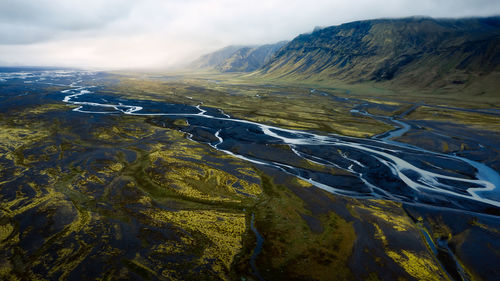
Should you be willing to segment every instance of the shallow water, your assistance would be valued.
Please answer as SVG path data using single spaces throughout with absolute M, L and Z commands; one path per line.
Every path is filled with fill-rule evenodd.
M 450 208 L 497 215 L 500 215 L 500 177 L 498 172 L 480 162 L 450 154 L 438 153 L 414 146 L 397 142 L 393 139 L 404 134 L 411 128 L 405 122 L 382 116 L 369 115 L 374 118 L 382 118 L 395 125 L 396 129 L 372 139 L 365 139 L 287 129 L 240 119 L 232 118 L 220 110 L 199 105 L 170 104 L 150 101 L 125 99 L 116 96 L 101 94 L 95 83 L 97 73 L 72 71 L 40 71 L 42 72 L 4 73 L 0 74 L 0 80 L 22 79 L 27 83 L 43 83 L 64 84 L 68 87 L 59 93 L 59 100 L 75 107 L 69 114 L 82 114 L 82 119 L 86 115 L 98 114 L 147 116 L 152 118 L 152 123 L 162 127 L 173 123 L 165 121 L 182 119 L 187 121 L 187 126 L 174 127 L 186 133 L 194 141 L 206 143 L 216 149 L 258 165 L 269 166 L 298 178 L 334 194 L 363 198 L 382 198 L 396 201 Z M 368 115 L 368 113 L 353 109 L 353 113 Z

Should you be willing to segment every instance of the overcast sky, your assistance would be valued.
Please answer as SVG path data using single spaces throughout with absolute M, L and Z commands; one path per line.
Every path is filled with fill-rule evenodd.
M 296 35 L 310 31 L 316 26 L 329 26 L 356 20 L 386 17 L 401 17 L 419 15 L 438 17 L 489 16 L 500 14 L 500 0 L 494 0 L 287 0 L 104 0 L 0 0 L 0 65 L 31 65 L 115 68 L 157 68 L 168 67 L 194 59 L 201 54 L 232 44 L 261 44 L 293 39 Z

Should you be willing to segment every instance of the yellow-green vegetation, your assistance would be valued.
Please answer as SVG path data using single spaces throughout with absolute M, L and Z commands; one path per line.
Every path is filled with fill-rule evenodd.
M 274 184 L 270 179 L 264 177 L 263 182 L 264 191 L 268 197 L 257 205 L 255 209 L 256 227 L 266 240 L 262 253 L 257 259 L 257 263 L 262 270 L 261 274 L 267 280 L 280 280 L 285 279 L 298 280 L 302 279 L 315 280 L 330 280 L 334 275 L 336 279 L 345 280 L 352 278 L 352 274 L 347 264 L 349 260 L 356 236 L 352 223 L 345 220 L 333 212 L 326 212 L 322 214 L 316 215 L 306 208 L 305 202 L 286 187 Z M 290 185 L 300 189 L 307 189 L 311 186 L 304 182 L 289 182 Z M 274 269 L 266 272 L 265 268 Z
M 351 115 L 348 108 L 328 96 L 309 93 L 311 88 L 284 86 L 272 87 L 256 84 L 251 85 L 247 80 L 245 84 L 234 84 L 231 79 L 223 80 L 218 84 L 209 82 L 203 79 L 195 79 L 191 77 L 185 77 L 187 83 L 169 82 L 154 80 L 138 79 L 134 76 L 120 77 L 121 82 L 117 89 L 127 89 L 127 91 L 118 90 L 123 94 L 134 98 L 196 105 L 202 102 L 204 106 L 209 106 L 219 108 L 233 117 L 286 128 L 305 130 L 313 130 L 321 132 L 331 132 L 350 136 L 365 137 L 383 132 L 392 128 L 386 124 L 367 117 Z M 335 92 L 332 94 L 342 94 L 342 92 Z
M 16 127 L 10 126 L 3 124 L 5 125 L 0 125 L 0 148 L 10 152 L 5 155 L 8 159 L 13 160 L 13 156 L 11 153 L 18 148 L 22 146 L 41 139 L 42 138 L 47 136 L 48 132 L 43 128 L 33 128 L 36 126 L 28 127 Z
M 97 139 L 105 141 L 119 141 L 125 139 L 131 138 L 135 139 L 140 138 L 145 138 L 150 136 L 158 132 L 158 129 L 155 129 L 142 126 L 135 127 L 114 125 L 109 128 L 105 127 L 101 127 L 97 128 L 92 133 Z M 128 120 L 134 120 L 131 118 L 123 117 L 125 123 Z
M 188 230 L 198 232 L 205 236 L 209 241 L 200 258 L 203 263 L 208 263 L 212 260 L 216 260 L 215 270 L 222 273 L 229 271 L 235 255 L 239 252 L 242 247 L 242 236 L 246 230 L 246 224 L 245 215 L 241 213 L 231 213 L 209 210 L 176 211 L 152 210 L 144 211 L 144 214 L 154 220 L 163 223 L 171 223 Z M 225 280 L 224 274 L 219 276 Z M 190 241 L 185 242 L 190 243 Z
M 443 105 L 467 108 L 497 108 L 500 101 L 500 97 L 495 89 L 497 88 L 496 83 L 499 79 L 500 73 L 494 72 L 485 79 L 478 77 L 475 84 L 464 88 L 448 87 L 429 89 L 412 87 L 412 85 L 396 85 L 389 82 L 379 82 L 367 81 L 354 83 L 337 79 L 328 74 L 319 73 L 308 77 L 276 77 L 261 75 L 257 73 L 243 73 L 189 72 L 187 73 L 176 73 L 180 79 L 184 79 L 188 83 L 203 84 L 212 87 L 224 87 L 224 84 L 243 85 L 272 85 L 276 87 L 291 87 L 303 89 L 309 89 L 313 88 L 343 97 L 366 99 L 379 102 L 385 101 L 391 103 L 408 102 L 412 103 L 421 102 L 432 105 Z M 210 80 L 219 82 L 219 84 L 209 83 Z
M 384 270 L 401 274 L 400 278 L 427 280 L 443 279 L 444 274 L 435 259 L 426 248 L 418 228 L 405 213 L 401 204 L 382 200 L 355 200 L 323 192 L 305 181 L 265 168 L 260 168 L 201 143 L 189 140 L 184 133 L 154 125 L 150 117 L 123 115 L 61 114 L 72 113 L 65 104 L 46 104 L 20 110 L 18 115 L 0 116 L 0 280 L 70 280 L 82 277 L 94 280 L 132 279 L 186 280 L 231 280 L 240 279 L 255 280 L 257 276 L 250 264 L 255 261 L 256 269 L 267 280 L 319 280 L 368 278 L 375 280 L 381 276 L 371 269 L 358 276 L 352 263 L 354 255 L 367 261 L 372 259 Z M 368 110 L 374 114 L 393 115 L 408 110 L 408 103 L 379 99 L 363 99 L 346 105 L 335 97 L 352 97 L 347 91 L 325 87 L 322 94 L 310 92 L 313 85 L 264 85 L 264 81 L 249 77 L 225 76 L 215 83 L 203 78 L 183 77 L 181 82 L 168 82 L 129 74 L 110 86 L 108 94 L 128 98 L 217 107 L 234 117 L 290 128 L 365 137 L 391 129 L 388 125 L 371 118 L 350 114 L 351 107 L 365 100 L 377 105 Z M 327 174 L 348 175 L 344 170 L 326 167 L 297 157 L 296 167 Z M 428 220 L 434 237 L 451 237 L 451 231 L 439 221 Z M 257 255 L 255 230 L 263 237 L 262 251 Z M 168 124 L 178 128 L 188 126 L 187 119 L 178 119 Z M 290 150 L 287 145 L 271 144 L 277 149 Z M 367 254 L 372 249 L 381 251 Z
M 234 158 L 223 153 L 214 150 L 210 151 L 207 147 L 203 147 L 191 141 L 185 139 L 178 133 L 174 132 L 171 134 L 176 136 L 176 141 L 169 144 L 168 146 L 159 144 L 154 146 L 153 150 L 149 155 L 149 160 L 151 164 L 146 171 L 154 183 L 158 185 L 169 189 L 176 193 L 180 193 L 183 197 L 192 199 L 213 202 L 222 202 L 241 203 L 242 200 L 247 200 L 251 197 L 258 196 L 262 191 L 259 185 L 260 180 L 254 170 L 245 165 L 238 165 L 234 167 L 233 173 L 227 172 L 220 168 L 220 163 L 209 161 L 203 161 L 202 159 L 208 152 L 216 155 L 217 159 L 224 159 L 235 164 Z
M 476 219 L 475 219 L 469 223 L 473 225 L 494 233 L 500 234 L 500 229 L 497 229 L 486 225 L 480 222 Z
M 86 228 L 88 229 L 89 218 L 87 214 L 77 214 L 74 218 L 74 208 L 71 202 L 67 201 L 64 195 L 58 192 L 49 186 L 38 186 L 38 189 L 43 189 L 43 192 L 32 199 L 25 194 L 9 202 L 2 202 L 0 205 L 2 212 L 2 218 L 8 218 L 12 221 L 18 216 L 22 216 L 28 213 L 34 213 L 41 216 L 45 216 L 48 221 L 53 221 L 61 219 L 67 221 L 67 224 L 57 232 L 50 231 L 44 242 L 40 246 L 37 251 L 30 256 L 27 262 L 26 266 L 43 266 L 49 262 L 53 265 L 49 275 L 44 276 L 30 271 L 26 267 L 24 275 L 34 280 L 48 280 L 49 276 L 62 272 L 66 272 L 64 276 L 77 266 L 85 256 L 89 254 L 88 250 L 85 255 L 80 252 L 81 246 L 73 245 L 77 248 L 71 248 L 61 249 L 59 254 L 54 257 L 48 251 L 60 242 L 65 240 Z M 28 237 L 29 233 L 34 230 L 29 228 L 22 232 L 8 224 L 2 227 L 2 236 L 5 235 L 0 243 L 0 247 L 7 251 Z M 12 275 L 13 271 L 20 270 L 19 265 L 5 260 L 0 271 L 0 277 L 4 280 L 17 280 L 16 275 Z
M 462 111 L 446 109 L 442 108 L 435 108 L 422 106 L 418 108 L 408 116 L 409 119 L 420 120 L 425 120 L 440 121 L 447 122 L 452 121 L 456 123 L 463 124 L 474 128 L 492 131 L 495 132 L 500 132 L 500 122 L 498 122 L 499 118 L 497 115 L 493 115 L 470 112 L 466 112 Z
M 168 129 L 153 127 L 140 118 L 123 118 L 107 131 L 102 127 L 93 130 L 87 139 L 79 138 L 75 141 L 54 143 L 47 131 L 36 131 L 28 127 L 4 125 L 1 145 L 5 152 L 13 154 L 1 163 L 9 169 L 30 163 L 30 169 L 22 168 L 17 176 L 0 183 L 3 191 L 14 188 L 14 196 L 0 198 L 0 247 L 1 251 L 0 280 L 28 279 L 32 280 L 71 279 L 74 271 L 86 266 L 91 259 L 102 259 L 102 264 L 111 263 L 111 268 L 101 271 L 98 279 L 111 277 L 130 278 L 136 274 L 144 278 L 177 279 L 209 273 L 209 279 L 226 279 L 234 259 L 241 249 L 244 235 L 248 230 L 246 215 L 241 209 L 252 205 L 261 193 L 260 179 L 251 166 L 201 144 L 185 139 L 183 134 Z M 143 170 L 170 169 L 168 174 L 150 172 L 162 177 L 157 186 L 174 190 L 181 185 L 189 186 L 195 194 L 184 194 L 180 197 L 172 193 L 156 193 Z M 148 236 L 140 232 L 129 238 L 123 227 L 146 229 L 161 238 L 149 241 Z M 166 222 L 181 239 L 173 239 L 153 229 Z M 20 227 L 17 218 L 26 216 L 42 222 L 41 227 Z M 110 143 L 132 144 L 127 153 L 136 156 L 127 158 L 121 148 L 115 149 Z M 128 242 L 122 241 L 126 237 L 131 241 L 140 241 L 132 251 L 139 252 L 128 258 Z M 22 249 L 19 243 L 32 239 L 36 237 L 37 248 Z M 85 151 L 84 146 L 90 153 L 83 160 L 70 158 L 75 155 L 72 151 Z M 157 209 L 159 202 L 175 204 L 176 208 L 171 210 Z M 147 138 L 156 140 L 151 144 L 137 148 L 133 145 Z M 57 131 L 72 138 L 76 135 L 69 128 L 61 128 Z M 176 256 L 185 257 L 170 265 L 165 265 L 164 258 L 177 260 Z M 30 177 L 23 174 L 33 170 L 38 177 Z M 234 205 L 217 205 L 230 200 Z M 69 167 L 60 164 L 71 159 Z M 47 138 L 46 142 L 36 142 L 42 138 Z M 96 146 L 101 152 L 93 154 Z M 10 183 L 17 179 L 16 186 Z M 46 164 L 49 159 L 54 162 Z
M 403 212 L 402 213 L 401 204 L 390 201 L 378 200 L 369 200 L 370 204 L 358 208 L 364 208 L 370 211 L 371 214 L 381 220 L 381 222 L 386 223 L 396 231 L 409 231 L 414 228 L 414 224 L 408 216 Z
M 436 280 L 443 279 L 443 273 L 439 269 L 435 261 L 427 256 L 422 256 L 409 251 L 402 249 L 399 254 L 397 251 L 388 250 L 387 253 L 391 258 L 399 264 L 412 276 L 418 280 L 427 280 L 431 281 Z
M 2 241 L 8 238 L 12 232 L 13 232 L 14 228 L 11 224 L 2 224 L 4 225 L 0 225 L 0 241 Z
M 405 270 L 407 274 L 418 280 L 441 280 L 448 279 L 447 274 L 444 272 L 439 263 L 425 246 L 418 250 L 399 249 L 392 246 L 398 242 L 392 240 L 395 236 L 394 232 L 404 232 L 410 234 L 406 237 L 416 241 L 413 243 L 423 244 L 425 243 L 419 232 L 418 226 L 416 226 L 401 207 L 400 203 L 382 200 L 368 200 L 365 205 L 358 205 L 353 208 L 356 216 L 362 215 L 362 219 L 371 221 L 374 229 L 374 237 L 379 240 L 384 248 L 386 255 Z
M 71 108 L 68 105 L 59 103 L 50 103 L 46 104 L 43 104 L 32 107 L 29 108 L 21 112 L 20 115 L 25 116 L 31 116 L 45 113 L 55 111 L 65 111 Z
M 402 104 L 399 102 L 386 100 L 380 99 L 370 98 L 366 98 L 363 100 L 373 103 L 377 104 L 390 105 L 395 106 L 399 106 Z

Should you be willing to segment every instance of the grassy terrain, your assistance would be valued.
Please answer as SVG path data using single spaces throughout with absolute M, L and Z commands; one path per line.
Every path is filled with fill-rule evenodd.
M 280 127 L 329 133 L 336 133 L 349 136 L 366 137 L 386 131 L 391 128 L 385 124 L 372 119 L 358 116 L 353 116 L 349 113 L 350 108 L 330 97 L 337 94 L 337 92 L 330 93 L 323 95 L 312 93 L 310 88 L 304 87 L 299 88 L 292 85 L 267 85 L 265 80 L 258 84 L 252 84 L 255 80 L 246 80 L 226 78 L 221 82 L 217 80 L 224 77 L 216 76 L 209 76 L 201 78 L 184 77 L 181 83 L 177 82 L 169 83 L 159 79 L 140 79 L 130 77 L 121 77 L 120 92 L 129 97 L 167 102 L 182 103 L 193 105 L 203 104 L 204 106 L 215 107 L 236 118 L 250 120 L 265 124 L 275 125 Z M 340 96 L 343 91 L 339 91 Z
M 498 122 L 500 118 L 496 115 L 491 115 L 472 112 L 466 112 L 443 108 L 433 108 L 424 106 L 417 109 L 408 116 L 408 118 L 418 120 L 429 120 L 447 122 L 451 121 L 469 126 L 474 128 L 486 130 L 496 132 L 500 132 L 500 125 Z
M 450 280 L 422 233 L 423 228 L 435 239 L 445 237 L 463 251 L 460 257 L 471 275 L 479 280 L 485 279 L 467 250 L 467 230 L 472 229 L 477 237 L 497 235 L 495 224 L 463 213 L 458 227 L 452 220 L 439 219 L 449 213 L 435 215 L 397 203 L 381 200 L 363 200 L 333 195 L 277 171 L 257 166 L 188 139 L 175 128 L 186 123 L 181 120 L 167 128 L 155 125 L 148 117 L 116 115 L 91 115 L 72 112 L 71 108 L 58 100 L 48 99 L 41 103 L 19 103 L 0 116 L 0 280 L 72 280 L 76 279 L 123 280 L 258 280 L 258 275 L 267 280 Z M 204 74 L 200 76 L 121 74 L 108 81 L 98 92 L 128 98 L 216 107 L 235 117 L 288 128 L 366 137 L 389 130 L 391 126 L 371 118 L 353 115 L 348 111 L 355 105 L 366 102 L 376 105 L 368 109 L 371 113 L 392 116 L 405 111 L 413 98 L 382 89 L 370 89 L 368 85 L 342 85 L 338 87 L 282 81 L 278 83 L 237 75 Z M 497 130 L 493 119 L 476 119 L 475 115 L 445 115 L 442 109 L 439 116 L 445 121 L 450 119 L 489 130 Z M 429 116 L 434 109 L 422 107 L 408 116 L 420 120 Z M 256 237 L 251 221 L 263 239 L 261 253 L 255 255 Z M 461 106 L 458 98 L 449 102 L 454 106 Z M 429 94 L 427 102 L 437 101 Z M 338 97 L 347 97 L 353 100 L 341 101 Z M 63 90 L 50 88 L 47 92 Z
M 428 89 L 416 87 L 412 84 L 404 85 L 399 85 L 389 82 L 373 82 L 367 81 L 351 82 L 338 79 L 334 77 L 318 75 L 308 77 L 270 77 L 259 75 L 255 73 L 223 73 L 211 71 L 163 73 L 131 73 L 121 72 L 117 74 L 127 76 L 132 80 L 136 80 L 142 83 L 160 80 L 175 82 L 181 81 L 195 85 L 200 85 L 212 89 L 221 89 L 225 86 L 232 85 L 236 88 L 240 85 L 254 86 L 271 85 L 275 87 L 285 87 L 297 89 L 317 89 L 343 97 L 352 97 L 385 100 L 393 102 L 408 102 L 413 103 L 422 102 L 432 105 L 443 105 L 464 108 L 497 108 L 500 103 L 500 94 L 497 88 L 497 82 L 500 78 L 500 73 L 493 73 L 489 76 L 480 78 L 477 83 L 466 86 L 455 87 L 451 86 Z M 147 95 L 147 90 L 143 93 Z
M 15 177 L 3 176 L 1 235 L 2 258 L 1 277 L 9 279 L 24 278 L 42 280 L 57 278 L 70 279 L 97 262 L 107 264 L 106 269 L 95 268 L 87 278 L 117 279 L 130 277 L 148 279 L 183 279 L 203 275 L 208 279 L 231 279 L 240 276 L 255 278 L 248 264 L 255 242 L 250 227 L 251 214 L 255 214 L 256 226 L 265 239 L 263 251 L 257 258 L 258 268 L 266 279 L 278 278 L 324 280 L 333 275 L 350 280 L 355 277 L 348 265 L 357 236 L 352 221 L 366 217 L 362 213 L 342 217 L 326 206 L 314 211 L 301 196 L 302 190 L 314 193 L 315 200 L 335 202 L 335 198 L 300 181 L 275 184 L 270 177 L 246 163 L 200 144 L 187 140 L 178 131 L 152 126 L 142 117 L 113 117 L 94 127 L 89 135 L 76 133 L 82 129 L 74 124 L 48 124 L 51 114 L 61 114 L 68 110 L 51 104 L 23 110 L 14 124 L 3 123 L 2 146 L 2 170 L 12 172 Z M 401 267 L 401 275 L 418 276 L 405 268 L 410 260 L 388 251 L 380 257 L 391 268 Z M 41 229 L 34 225 L 26 227 L 18 220 L 25 217 L 46 221 Z M 407 224 L 380 217 L 387 225 L 379 229 L 401 229 Z M 356 207 L 377 212 L 375 208 L 357 201 L 351 201 Z M 35 111 L 41 123 L 29 124 L 31 110 Z M 432 264 L 431 259 L 412 257 L 426 264 Z M 12 188 L 18 191 L 10 197 L 4 192 Z M 33 248 L 24 244 L 31 239 L 37 244 Z M 33 182 L 33 173 L 43 175 Z M 367 219 L 368 226 L 374 223 Z

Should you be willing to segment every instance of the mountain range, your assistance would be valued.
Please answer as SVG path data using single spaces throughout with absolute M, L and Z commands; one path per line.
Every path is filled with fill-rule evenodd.
M 258 46 L 229 46 L 214 52 L 202 56 L 190 64 L 190 68 L 201 69 L 214 69 L 223 72 L 248 72 L 256 70 L 260 68 L 268 62 L 276 52 L 288 42 L 286 41 L 282 41 L 277 43 Z
M 387 83 L 398 85 L 410 85 L 422 88 L 439 88 L 454 87 L 463 88 L 479 84 L 483 87 L 496 88 L 500 79 L 500 17 L 449 19 L 436 19 L 424 17 L 413 17 L 398 19 L 383 19 L 359 21 L 323 28 L 317 28 L 311 33 L 299 35 L 291 41 L 257 47 L 228 47 L 214 53 L 206 55 L 198 60 L 198 65 L 224 72 L 241 71 L 254 72 L 253 75 L 270 78 L 323 81 L 328 80 L 338 80 L 350 83 L 366 82 Z

